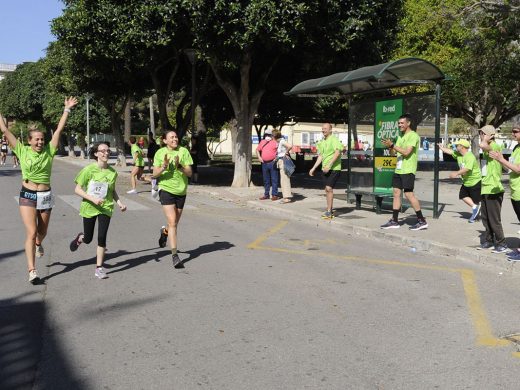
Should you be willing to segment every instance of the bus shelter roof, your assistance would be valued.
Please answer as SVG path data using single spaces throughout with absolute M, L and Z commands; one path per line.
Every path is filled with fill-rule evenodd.
M 411 85 L 434 83 L 439 83 L 447 78 L 444 74 L 437 66 L 423 59 L 410 57 L 382 64 L 364 67 L 350 71 L 338 73 L 315 79 L 309 79 L 298 84 L 284 94 L 289 96 L 311 94 L 318 92 L 325 94 L 330 94 L 351 95 L 372 92 Z

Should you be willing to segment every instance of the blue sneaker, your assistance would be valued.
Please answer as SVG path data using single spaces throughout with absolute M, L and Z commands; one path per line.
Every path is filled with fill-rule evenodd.
M 515 252 L 517 253 L 513 253 L 507 256 L 508 261 L 513 261 L 511 262 L 520 261 L 520 252 L 516 251 Z
M 392 219 L 391 218 L 388 222 L 380 226 L 381 229 L 395 229 L 400 228 L 400 224 Z
M 468 223 L 474 223 L 479 214 L 481 206 L 478 204 L 472 209 L 472 213 L 470 219 L 469 217 Z
M 509 248 L 505 245 L 496 245 L 494 249 L 493 248 L 492 253 L 503 253 L 507 252 Z
M 493 243 L 489 242 L 485 241 L 487 242 L 482 243 L 481 245 L 477 247 L 477 250 L 485 250 L 490 249 L 495 246 L 494 245 Z

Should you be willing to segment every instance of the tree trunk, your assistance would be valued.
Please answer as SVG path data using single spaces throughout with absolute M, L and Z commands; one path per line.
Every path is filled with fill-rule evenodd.
M 127 166 L 125 154 L 124 142 L 123 135 L 120 128 L 121 122 L 120 113 L 116 108 L 116 100 L 112 104 L 110 111 L 111 115 L 111 122 L 112 134 L 114 137 L 118 163 L 120 166 L 125 167 Z
M 248 111 L 246 110 L 239 113 L 237 120 L 238 132 L 237 130 L 236 144 L 234 178 L 233 177 L 232 187 L 249 187 L 251 180 L 252 157 L 251 144 L 251 129 L 253 124 L 252 117 L 248 115 Z
M 231 143 L 232 145 L 232 162 L 235 163 L 236 159 L 237 144 L 237 140 L 238 128 L 237 121 L 234 117 L 230 122 Z
M 124 109 L 124 142 L 128 142 L 131 135 L 131 108 L 132 100 L 128 99 Z
M 203 112 L 201 106 L 197 107 L 196 120 L 197 147 L 198 146 L 197 154 L 199 161 L 202 165 L 208 164 L 209 160 L 209 156 L 207 148 L 207 129 L 204 122 Z

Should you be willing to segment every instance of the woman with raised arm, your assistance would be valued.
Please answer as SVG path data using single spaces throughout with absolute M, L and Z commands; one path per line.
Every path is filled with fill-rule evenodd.
M 71 110 L 78 102 L 75 97 L 65 98 L 63 114 L 49 144 L 45 145 L 44 134 L 40 129 L 30 129 L 28 135 L 28 145 L 24 146 L 8 129 L 0 113 L 0 129 L 6 137 L 12 149 L 19 159 L 22 172 L 22 187 L 19 197 L 19 205 L 21 217 L 26 229 L 25 250 L 28 265 L 29 277 L 29 282 L 36 285 L 40 280 L 35 267 L 35 257 L 40 257 L 44 255 L 42 242 L 47 233 L 53 204 L 53 196 L 51 191 L 50 182 L 53 159 L 57 151 L 59 139 L 64 128 Z

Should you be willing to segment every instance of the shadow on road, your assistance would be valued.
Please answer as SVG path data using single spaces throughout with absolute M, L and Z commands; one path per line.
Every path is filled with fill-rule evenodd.
M 210 244 L 206 244 L 192 250 L 186 251 L 179 251 L 180 253 L 184 253 L 189 255 L 189 257 L 183 260 L 183 263 L 186 263 L 204 254 L 218 251 L 227 250 L 231 248 L 235 247 L 235 245 L 229 242 L 225 241 L 217 241 Z
M 151 260 L 159 261 L 159 258 L 170 252 L 168 251 L 161 251 L 150 255 L 139 257 L 114 264 L 107 264 L 106 261 L 122 256 L 135 254 L 157 249 L 158 248 L 150 248 L 132 252 L 124 250 L 119 250 L 115 252 L 110 252 L 106 254 L 104 267 L 108 269 L 111 268 L 126 264 L 127 266 L 120 270 L 110 272 L 117 272 L 131 268 Z M 88 259 L 67 263 L 57 261 L 46 266 L 48 267 L 63 266 L 64 268 L 59 271 L 42 278 L 42 282 L 62 274 L 67 273 L 84 266 L 95 266 L 97 257 L 93 256 Z
M 35 384 L 37 368 L 40 363 L 40 357 L 49 361 L 48 366 L 53 367 L 52 372 L 45 372 L 45 375 L 39 374 L 36 388 L 46 389 L 71 388 L 80 390 L 87 387 L 76 377 L 71 367 L 67 364 L 68 360 L 64 353 L 64 348 L 59 344 L 57 335 L 47 325 L 44 330 L 46 320 L 46 309 L 43 302 L 19 302 L 22 296 L 0 301 L 0 389 L 32 389 Z M 45 340 L 45 349 L 42 355 L 42 340 Z

